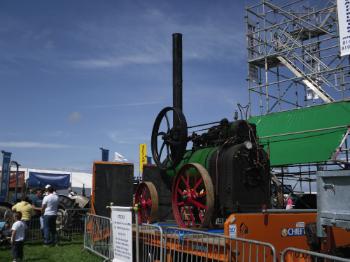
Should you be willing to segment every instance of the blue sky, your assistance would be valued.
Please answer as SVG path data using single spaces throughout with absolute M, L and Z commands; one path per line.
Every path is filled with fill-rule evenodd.
M 91 170 L 92 162 L 100 159 L 100 146 L 107 148 L 112 152 L 117 151 L 133 162 L 138 171 L 138 144 L 143 143 L 150 145 L 150 135 L 155 117 L 162 108 L 172 104 L 172 57 L 171 33 L 178 32 L 183 33 L 183 78 L 184 112 L 190 125 L 206 122 L 217 121 L 225 117 L 231 119 L 237 102 L 245 104 L 248 96 L 246 80 L 247 67 L 246 60 L 244 14 L 245 1 L 107 1 L 0 1 L 0 94 L 1 100 L 0 149 L 12 152 L 13 158 L 27 168 L 57 168 Z

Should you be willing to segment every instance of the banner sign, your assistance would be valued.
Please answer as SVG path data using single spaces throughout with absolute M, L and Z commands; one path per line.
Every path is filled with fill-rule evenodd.
M 2 151 L 3 155 L 3 159 L 1 177 L 0 182 L 1 180 L 0 191 L 0 201 L 6 201 L 7 199 L 9 188 L 10 174 L 10 170 L 11 154 L 13 153 L 9 152 Z
M 18 176 L 16 180 L 17 172 L 15 171 L 11 171 L 10 174 L 9 188 L 11 189 L 15 189 L 16 185 L 16 181 L 17 179 L 17 184 L 18 188 L 22 188 L 24 186 L 25 176 L 25 172 L 23 171 L 18 171 Z
M 113 248 L 113 253 L 114 255 L 113 262 L 133 262 L 132 232 L 132 212 L 130 207 L 124 207 L 112 206 L 111 209 L 112 230 Z
M 145 144 L 140 144 L 139 147 L 139 159 L 140 167 L 139 165 L 140 174 L 144 173 L 143 172 L 143 168 L 144 164 L 147 164 L 147 145 Z
M 66 174 L 46 173 L 29 171 L 29 177 L 27 181 L 27 185 L 30 187 L 35 188 L 43 188 L 48 184 L 49 184 L 55 189 L 59 190 L 63 189 L 67 189 L 71 186 L 70 179 L 70 174 Z
M 339 31 L 340 51 L 340 55 L 342 56 L 349 55 L 350 53 L 350 0 L 337 0 L 337 9 L 338 15 Z

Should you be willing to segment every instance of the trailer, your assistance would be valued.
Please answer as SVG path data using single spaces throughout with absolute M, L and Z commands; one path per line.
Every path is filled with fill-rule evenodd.
M 328 253 L 333 253 L 350 246 L 350 233 L 346 228 L 330 227 L 322 238 L 317 237 L 317 209 L 271 209 L 271 185 L 274 184 L 276 197 L 280 200 L 286 187 L 282 183 L 278 183 L 271 171 L 271 165 L 279 165 L 283 159 L 283 150 L 287 150 L 286 155 L 295 154 L 288 161 L 299 161 L 303 156 L 309 159 L 313 157 L 323 158 L 332 151 L 331 147 L 342 141 L 347 129 L 346 123 L 350 123 L 350 102 L 346 101 L 302 109 L 288 111 L 247 119 L 235 118 L 233 122 L 225 119 L 215 122 L 189 126 L 182 110 L 182 34 L 173 34 L 174 83 L 173 88 L 173 107 L 167 107 L 161 110 L 154 122 L 151 139 L 152 153 L 159 175 L 155 178 L 141 182 L 135 192 L 135 203 L 138 208 L 139 222 L 144 223 L 156 222 L 159 217 L 158 210 L 163 199 L 158 197 L 162 189 L 154 181 L 160 179 L 170 192 L 171 204 L 168 208 L 172 211 L 176 226 L 188 232 L 194 229 L 193 234 L 185 235 L 188 242 L 185 246 L 176 235 L 167 234 L 167 242 L 162 244 L 166 250 L 173 250 L 175 254 L 201 257 L 201 249 L 207 257 L 222 261 L 233 261 L 226 257 L 234 254 L 227 254 L 227 248 L 232 249 L 231 242 L 239 241 L 252 241 L 258 243 L 270 243 L 277 254 L 290 247 L 306 250 Z M 335 112 L 343 116 L 340 124 L 324 116 Z M 216 228 L 224 229 L 222 234 L 214 236 L 207 232 Z M 155 249 L 161 245 L 155 238 L 146 243 Z M 323 138 L 328 140 L 311 149 L 310 143 Z M 211 245 L 210 241 L 217 238 L 224 239 L 222 245 Z M 231 252 L 241 255 L 245 254 L 246 250 L 235 250 Z M 197 230 L 204 233 L 208 241 L 201 239 Z M 259 253 L 257 257 L 267 259 L 266 254 Z M 284 122 L 293 123 L 285 126 Z M 323 117 L 318 114 L 323 111 Z M 311 152 L 317 152 L 314 157 Z M 163 233 L 168 229 L 162 228 Z M 328 147 L 323 147 L 326 142 Z M 308 206 L 304 199 L 304 205 Z

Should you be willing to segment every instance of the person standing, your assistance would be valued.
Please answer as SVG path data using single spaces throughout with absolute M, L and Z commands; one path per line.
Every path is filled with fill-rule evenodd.
M 41 212 L 42 203 L 43 197 L 43 191 L 45 191 L 41 189 L 37 189 L 34 194 L 31 195 L 31 199 L 34 210 L 39 210 Z
M 15 212 L 14 215 L 14 219 L 15 221 L 12 226 L 11 231 L 12 231 L 11 235 L 11 239 L 12 251 L 13 261 L 22 261 L 23 257 L 23 247 L 24 243 L 26 226 L 24 222 L 22 220 L 21 222 L 22 216 L 23 215 L 19 212 Z
M 292 196 L 290 193 L 287 198 L 286 209 L 287 210 L 293 209 L 294 205 L 293 201 Z
M 56 223 L 57 213 L 59 201 L 59 198 L 57 194 L 54 194 L 54 189 L 50 185 L 46 185 L 45 190 L 46 188 L 47 194 L 44 198 L 42 204 L 42 212 L 44 220 L 44 245 L 48 245 L 52 244 L 53 245 L 57 244 L 58 238 L 57 240 Z
M 41 189 L 37 189 L 35 194 L 32 199 L 32 206 L 37 216 L 38 214 L 39 216 L 40 225 L 40 229 L 43 239 L 44 237 L 44 232 L 43 227 L 44 229 L 43 214 L 41 213 L 42 211 L 43 191 L 45 190 Z
M 21 201 L 16 204 L 12 207 L 12 211 L 19 212 L 21 213 L 22 221 L 27 225 L 25 226 L 29 227 L 29 223 L 32 216 L 34 212 L 33 208 L 28 197 L 24 197 L 24 195 L 21 199 Z

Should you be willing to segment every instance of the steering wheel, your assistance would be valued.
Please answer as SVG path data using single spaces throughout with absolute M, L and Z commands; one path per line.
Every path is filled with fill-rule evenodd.
M 169 168 L 175 168 L 180 162 L 186 150 L 187 142 L 187 123 L 184 114 L 179 110 L 175 108 L 171 107 L 167 107 L 162 109 L 156 118 L 153 126 L 151 142 L 152 154 L 154 160 L 157 165 L 161 170 L 165 170 Z

